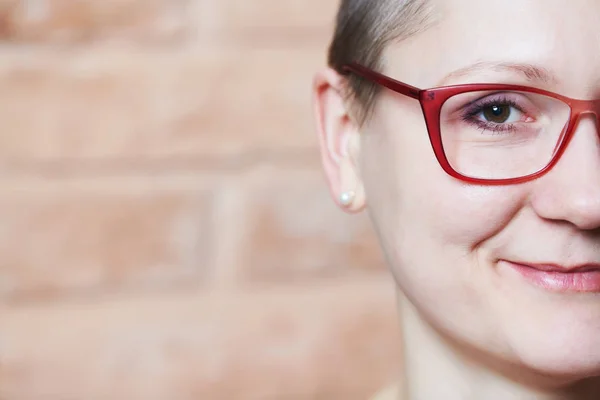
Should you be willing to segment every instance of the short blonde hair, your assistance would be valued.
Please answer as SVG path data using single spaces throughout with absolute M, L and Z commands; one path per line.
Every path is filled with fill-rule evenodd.
M 385 48 L 390 42 L 403 40 L 427 28 L 429 24 L 431 12 L 427 0 L 341 0 L 337 16 L 334 35 L 329 49 L 328 60 L 329 66 L 341 73 L 344 65 L 352 62 L 356 62 L 372 69 L 379 70 L 383 67 L 382 55 Z M 351 75 L 348 79 L 348 95 L 352 100 L 354 115 L 361 125 L 368 119 L 374 105 L 377 92 L 377 86 Z

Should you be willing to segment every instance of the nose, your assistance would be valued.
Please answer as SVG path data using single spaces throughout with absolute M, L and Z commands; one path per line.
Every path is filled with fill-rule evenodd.
M 596 114 L 587 114 L 580 117 L 570 142 L 558 163 L 544 176 L 534 182 L 534 188 L 531 198 L 531 203 L 536 213 L 543 219 L 567 222 L 582 230 L 591 230 L 600 228 L 600 142 Z

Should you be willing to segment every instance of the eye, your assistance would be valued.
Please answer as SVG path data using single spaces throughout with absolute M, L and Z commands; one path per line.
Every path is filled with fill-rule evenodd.
M 483 107 L 481 112 L 477 116 L 480 120 L 493 123 L 500 124 L 517 122 L 522 120 L 523 116 L 523 112 L 513 106 L 509 104 L 495 103 Z

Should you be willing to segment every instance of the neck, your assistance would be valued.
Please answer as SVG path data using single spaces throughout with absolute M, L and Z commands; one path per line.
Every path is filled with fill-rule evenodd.
M 542 376 L 519 365 L 502 365 L 498 362 L 494 363 L 475 351 L 443 337 L 422 318 L 408 300 L 399 296 L 399 308 L 403 334 L 404 375 L 401 380 L 403 389 L 402 400 L 422 400 L 435 399 L 456 400 L 484 399 L 489 400 L 588 400 L 600 398 L 600 378 L 573 380 Z

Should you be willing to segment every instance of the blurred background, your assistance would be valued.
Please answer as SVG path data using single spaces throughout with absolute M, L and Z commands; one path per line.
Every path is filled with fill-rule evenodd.
M 313 72 L 323 66 L 338 0 L 0 0 L 0 293 L 0 399 L 5 400 L 310 400 L 363 400 L 394 379 L 399 356 L 393 288 L 365 215 L 350 217 L 338 210 L 330 199 L 320 167 L 311 110 L 310 89 Z

